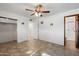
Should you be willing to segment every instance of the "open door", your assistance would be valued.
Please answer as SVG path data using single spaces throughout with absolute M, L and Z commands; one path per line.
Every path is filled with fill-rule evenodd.
M 79 48 L 79 22 L 78 13 L 77 15 L 73 15 L 65 16 L 64 19 L 64 46 L 68 48 L 73 49 Z

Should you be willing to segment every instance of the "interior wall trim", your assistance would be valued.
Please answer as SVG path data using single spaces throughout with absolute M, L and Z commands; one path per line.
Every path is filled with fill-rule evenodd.
M 12 20 L 17 21 L 17 19 L 5 17 L 4 16 L 0 16 L 0 18 Z

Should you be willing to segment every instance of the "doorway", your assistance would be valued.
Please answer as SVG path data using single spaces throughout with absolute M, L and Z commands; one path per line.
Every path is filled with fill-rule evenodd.
M 79 38 L 78 35 L 79 37 L 78 30 L 79 32 L 78 25 L 78 21 L 76 20 L 79 20 L 78 17 L 78 13 L 77 15 L 73 15 L 65 16 L 64 19 L 64 44 L 65 48 L 72 49 L 72 50 L 76 50 L 78 48 L 77 45 L 79 44 L 78 40 L 79 42 Z

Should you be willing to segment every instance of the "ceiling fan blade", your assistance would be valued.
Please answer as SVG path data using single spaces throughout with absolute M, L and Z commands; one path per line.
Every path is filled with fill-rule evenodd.
M 50 11 L 42 11 L 42 13 L 50 13 Z
M 24 10 L 31 11 L 33 12 L 34 11 L 30 9 L 26 9 Z
M 32 14 L 30 15 L 32 16 L 36 14 L 34 13 Z

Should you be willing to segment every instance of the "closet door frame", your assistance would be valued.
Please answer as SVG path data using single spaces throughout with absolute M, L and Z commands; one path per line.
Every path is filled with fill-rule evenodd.
M 79 14 L 75 14 L 73 15 L 64 16 L 64 48 L 66 45 L 66 19 L 67 17 L 71 17 L 75 16 L 75 23 L 77 19 L 78 21 L 79 17 L 78 19 L 79 15 Z M 75 38 L 75 41 L 77 41 L 77 38 Z M 76 30 L 76 25 L 75 28 Z M 76 31 L 75 34 L 76 36 Z

